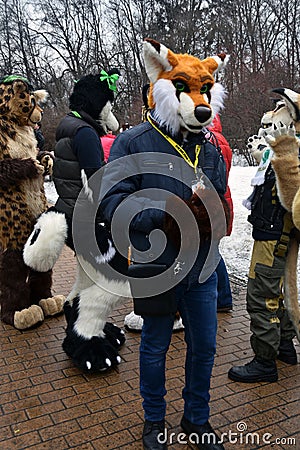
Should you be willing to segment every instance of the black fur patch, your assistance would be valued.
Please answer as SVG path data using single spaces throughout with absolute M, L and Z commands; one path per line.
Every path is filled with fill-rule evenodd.
M 33 245 L 37 239 L 41 231 L 41 229 L 36 229 L 30 241 L 30 245 Z

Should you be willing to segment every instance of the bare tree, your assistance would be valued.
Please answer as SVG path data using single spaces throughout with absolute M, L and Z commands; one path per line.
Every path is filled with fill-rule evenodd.
M 187 0 L 89 0 L 2 0 L 3 6 L 0 12 L 0 74 L 20 73 L 28 77 L 36 87 L 44 87 L 49 91 L 50 97 L 44 120 L 44 132 L 51 128 L 49 140 L 54 141 L 54 130 L 59 118 L 68 108 L 68 100 L 74 81 L 84 74 L 118 66 L 122 74 L 115 107 L 120 122 L 138 123 L 141 119 L 141 88 L 147 81 L 142 54 L 142 42 L 145 37 L 151 37 L 161 42 L 176 52 L 188 52 L 201 58 L 224 51 L 232 56 L 222 80 L 228 92 L 226 107 L 222 117 L 223 129 L 232 146 L 244 147 L 248 136 L 257 131 L 262 114 L 271 107 L 272 87 L 286 86 L 298 91 L 300 87 L 300 14 L 297 0 Z

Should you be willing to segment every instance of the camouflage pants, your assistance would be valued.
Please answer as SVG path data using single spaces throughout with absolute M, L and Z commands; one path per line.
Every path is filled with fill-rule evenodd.
M 283 283 L 284 269 L 286 260 L 286 256 L 275 256 L 274 252 L 277 241 L 255 241 L 253 248 L 249 273 L 247 292 L 247 310 L 251 319 L 250 327 L 252 334 L 250 340 L 252 348 L 256 356 L 265 359 L 274 360 L 277 355 L 280 342 L 280 338 L 288 340 L 295 336 L 295 332 L 292 324 L 288 317 L 284 304 L 282 291 Z

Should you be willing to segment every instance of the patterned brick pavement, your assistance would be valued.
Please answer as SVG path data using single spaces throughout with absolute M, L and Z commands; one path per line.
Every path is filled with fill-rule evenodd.
M 123 360 L 117 369 L 105 374 L 87 375 L 75 368 L 63 351 L 61 345 L 64 336 L 65 320 L 63 316 L 49 318 L 38 328 L 23 333 L 1 323 L 0 390 L 0 450 L 65 450 L 69 449 L 92 450 L 113 449 L 142 450 L 141 439 L 143 416 L 139 393 L 138 360 L 139 334 L 127 332 L 127 341 L 120 353 Z M 211 395 L 211 424 L 221 433 L 237 433 L 225 444 L 226 450 L 259 449 L 300 449 L 300 365 L 292 366 L 279 362 L 279 381 L 275 383 L 262 383 L 247 385 L 230 381 L 226 375 L 232 364 L 248 362 L 253 356 L 249 346 L 249 319 L 245 309 L 245 288 L 232 282 L 234 297 L 234 312 L 219 315 L 217 355 L 213 372 Z M 179 424 L 183 408 L 181 397 L 184 373 L 184 347 L 183 332 L 174 333 L 167 361 L 167 424 L 172 445 L 168 448 L 185 450 L 192 446 L 176 441 L 180 431 Z M 75 260 L 70 251 L 65 249 L 54 270 L 54 292 L 67 295 L 75 278 Z M 122 327 L 125 315 L 131 310 L 130 302 L 114 312 L 113 321 Z M 300 355 L 300 347 L 297 343 L 297 350 Z

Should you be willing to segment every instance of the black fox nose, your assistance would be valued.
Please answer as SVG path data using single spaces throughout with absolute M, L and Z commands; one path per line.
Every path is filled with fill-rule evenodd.
M 195 116 L 200 123 L 203 123 L 210 119 L 212 113 L 210 108 L 203 106 L 197 106 L 194 112 Z

